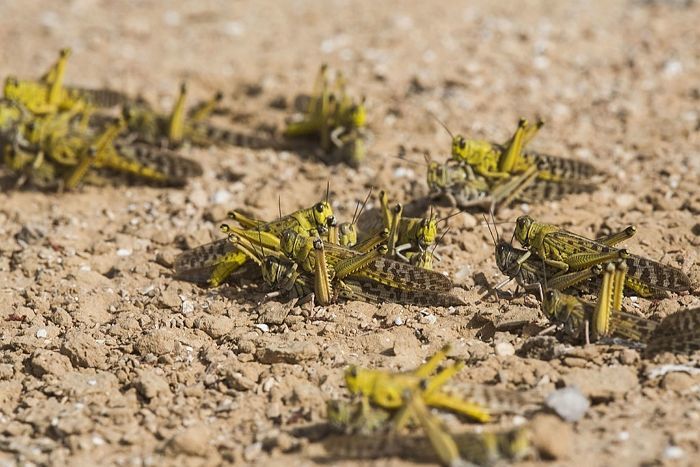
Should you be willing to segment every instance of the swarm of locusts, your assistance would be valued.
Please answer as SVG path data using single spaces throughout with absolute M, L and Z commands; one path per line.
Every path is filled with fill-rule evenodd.
M 392 204 L 386 192 L 378 192 L 379 215 L 374 228 L 363 232 L 357 223 L 372 195 L 372 189 L 347 223 L 336 218 L 330 202 L 330 184 L 317 203 L 271 220 L 256 219 L 237 209 L 230 212 L 217 241 L 182 252 L 174 261 L 174 278 L 214 287 L 239 279 L 242 270 L 257 273 L 266 287 L 262 300 L 293 300 L 325 306 L 341 301 L 392 302 L 406 305 L 457 307 L 466 305 L 447 276 L 434 269 L 441 259 L 436 251 L 450 216 L 439 220 L 432 210 L 424 217 L 405 217 L 402 203 Z M 6 77 L 0 108 L 0 149 L 5 167 L 19 184 L 45 189 L 72 189 L 84 182 L 103 183 L 130 178 L 157 185 L 178 187 L 203 172 L 200 164 L 177 153 L 188 146 L 231 145 L 259 148 L 286 147 L 280 141 L 232 132 L 212 124 L 209 119 L 223 101 L 222 92 L 188 110 L 184 83 L 170 113 L 159 113 L 142 100 L 107 89 L 89 89 L 66 86 L 64 80 L 70 50 L 64 48 L 55 64 L 37 81 Z M 700 308 L 677 311 L 658 322 L 623 308 L 625 294 L 654 299 L 691 290 L 690 280 L 681 270 L 635 254 L 618 245 L 636 234 L 635 226 L 593 240 L 525 215 L 516 218 L 513 236 L 521 245 L 520 249 L 503 239 L 484 218 L 493 238 L 497 267 L 508 278 L 494 289 L 513 281 L 539 300 L 543 316 L 553 323 L 545 332 L 559 331 L 561 338 L 585 343 L 623 340 L 642 347 L 647 358 L 661 352 L 689 352 L 700 350 Z M 505 413 L 524 413 L 542 403 L 533 396 L 486 387 L 449 384 L 452 377 L 464 368 L 460 362 L 440 369 L 450 350 L 447 345 L 416 370 L 400 373 L 352 366 L 344 373 L 350 399 L 328 401 L 327 418 L 335 433 L 326 439 L 329 455 L 356 458 L 399 456 L 451 465 L 488 464 L 531 456 L 528 424 L 477 431 L 447 426 L 441 414 L 451 413 L 462 421 L 485 423 Z M 428 199 L 444 198 L 461 210 L 487 207 L 493 216 L 497 209 L 515 202 L 539 203 L 595 190 L 605 175 L 588 162 L 540 153 L 526 148 L 544 124 L 521 119 L 512 137 L 502 144 L 451 135 L 450 157 L 442 163 L 427 158 Z M 320 67 L 311 95 L 305 98 L 283 132 L 288 142 L 302 137 L 317 142 L 327 162 L 344 162 L 356 168 L 365 159 L 368 136 L 364 99 L 352 99 L 340 72 L 331 83 L 327 66 Z

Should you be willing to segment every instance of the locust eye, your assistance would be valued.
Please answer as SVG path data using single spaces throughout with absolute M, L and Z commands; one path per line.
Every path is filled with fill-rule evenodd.
M 458 139 L 458 144 L 460 148 L 461 149 L 465 149 L 466 145 L 466 142 L 464 138 L 460 136 Z
M 320 213 L 322 213 L 324 211 L 324 207 L 323 203 L 317 203 L 315 206 L 316 211 Z
M 552 290 L 548 290 L 545 294 L 545 298 L 548 300 L 553 300 L 555 296 L 555 292 Z

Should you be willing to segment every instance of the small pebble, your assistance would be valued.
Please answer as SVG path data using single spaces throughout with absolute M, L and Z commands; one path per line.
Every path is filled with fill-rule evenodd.
M 42 339 L 46 338 L 48 335 L 47 329 L 45 328 L 39 328 L 36 332 L 36 337 Z
M 434 314 L 430 313 L 426 314 L 422 314 L 424 315 L 420 318 L 420 323 L 423 324 L 433 325 L 437 322 L 437 318 Z
M 229 191 L 222 189 L 216 191 L 212 197 L 212 203 L 216 205 L 224 204 L 226 203 L 231 199 L 232 195 Z
M 262 451 L 262 442 L 257 442 L 247 446 L 244 450 L 243 455 L 244 459 L 248 462 L 252 462 L 254 460 L 259 456 Z
M 685 452 L 681 447 L 669 445 L 664 449 L 663 458 L 671 460 L 677 460 L 682 458 L 685 456 Z
M 263 332 L 269 332 L 269 327 L 267 324 L 263 323 L 259 323 L 254 326 L 259 329 Z
M 133 252 L 129 249 L 125 248 L 121 248 L 116 251 L 117 256 L 122 257 L 130 256 L 132 253 Z
M 590 402 L 586 396 L 575 386 L 570 386 L 556 390 L 547 397 L 546 401 L 546 405 L 560 416 L 564 420 L 571 422 L 579 421 L 586 413 L 590 406 Z
M 495 352 L 497 356 L 511 356 L 515 354 L 515 349 L 513 345 L 507 342 L 500 342 L 495 345 Z

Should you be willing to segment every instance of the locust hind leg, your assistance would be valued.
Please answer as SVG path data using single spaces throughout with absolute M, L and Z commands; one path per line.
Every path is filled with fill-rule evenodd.
M 57 61 L 49 70 L 42 79 L 44 80 L 49 87 L 47 99 L 49 105 L 58 105 L 61 99 L 61 95 L 63 91 L 63 85 L 67 61 L 71 53 L 71 49 L 65 48 L 59 52 L 59 57 Z
M 401 204 L 397 204 L 392 210 L 392 222 L 389 227 L 390 231 L 388 240 L 387 244 L 388 252 L 389 256 L 393 257 L 396 253 L 396 249 L 397 247 L 396 242 L 398 241 L 399 231 L 400 224 L 403 211 L 403 207 Z
M 66 179 L 66 188 L 71 189 L 75 188 L 85 176 L 88 171 L 92 166 L 100 163 L 105 158 L 108 151 L 112 146 L 114 140 L 123 129 L 125 125 L 125 121 L 121 120 L 110 126 L 99 136 L 93 144 L 81 151 L 78 164 L 68 175 Z
M 633 237 L 636 233 L 636 226 L 629 226 L 621 231 L 610 234 L 596 239 L 595 241 L 606 245 L 612 247 L 621 242 Z
M 394 419 L 394 430 L 398 431 L 406 425 L 409 420 L 414 420 L 425 432 L 432 446 L 443 465 L 452 466 L 456 466 L 467 465 L 460 457 L 459 449 L 455 441 L 449 433 L 442 425 L 435 415 L 431 413 L 419 394 L 415 391 L 406 390 L 402 395 L 403 403 L 401 409 Z
M 608 336 L 610 331 L 610 319 L 613 312 L 613 305 L 614 301 L 613 293 L 616 271 L 614 263 L 608 263 L 602 277 L 595 309 L 591 321 L 591 335 L 594 340 Z
M 185 118 L 186 114 L 185 108 L 185 104 L 187 92 L 187 85 L 183 82 L 180 87 L 179 95 L 173 107 L 168 123 L 168 140 L 170 145 L 178 145 L 183 141 L 184 135 Z
M 524 140 L 528 129 L 528 122 L 524 119 L 520 119 L 518 123 L 518 127 L 509 142 L 508 142 L 506 151 L 501 154 L 498 163 L 498 168 L 499 172 L 508 173 L 512 172 L 520 158 L 524 144 Z
M 499 206 L 506 206 L 513 202 L 519 195 L 537 179 L 539 172 L 536 166 L 531 166 L 529 169 L 522 173 L 511 177 L 504 181 L 495 185 L 492 190 L 491 195 L 492 199 L 490 212 L 494 213 Z
M 189 121 L 197 123 L 202 122 L 210 117 L 216 109 L 223 99 L 223 93 L 220 91 L 218 91 L 209 99 L 197 105 L 189 115 Z
M 564 261 L 568 266 L 569 269 L 578 270 L 613 261 L 623 260 L 630 256 L 626 249 L 612 249 L 611 251 L 605 252 L 587 252 L 572 254 L 565 258 Z

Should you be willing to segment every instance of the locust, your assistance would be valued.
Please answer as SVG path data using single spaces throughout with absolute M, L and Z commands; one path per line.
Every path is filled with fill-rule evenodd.
M 140 102 L 129 103 L 123 107 L 123 115 L 126 120 L 131 139 L 158 146 L 173 147 L 178 147 L 184 143 L 205 147 L 213 145 L 230 145 L 254 148 L 262 148 L 274 146 L 273 142 L 269 139 L 230 131 L 213 125 L 206 121 L 223 98 L 223 94 L 218 92 L 210 99 L 195 106 L 188 112 L 186 108 L 187 87 L 186 83 L 181 83 L 178 96 L 170 113 L 162 114 L 155 111 L 149 106 Z
M 237 250 L 227 237 L 181 253 L 174 261 L 175 278 L 197 282 L 204 282 L 213 287 L 218 286 L 247 261 L 246 255 Z M 336 221 L 330 204 L 326 199 L 309 208 L 299 210 L 272 222 L 266 223 L 246 216 L 240 212 L 236 211 L 229 213 L 230 218 L 240 223 L 246 228 L 279 236 L 285 229 L 295 229 L 309 233 L 325 234 L 330 227 L 335 225 Z M 224 229 L 227 234 L 230 228 L 227 224 Z
M 324 437 L 323 443 L 329 456 L 334 459 L 374 459 L 382 457 L 400 457 L 416 462 L 437 462 L 442 461 L 433 448 L 430 437 L 423 434 L 401 434 L 392 429 L 392 412 L 373 406 L 368 413 L 363 413 L 361 404 L 337 400 L 332 400 L 327 403 L 326 418 L 336 432 Z M 527 425 L 503 430 L 493 430 L 476 432 L 462 431 L 449 433 L 456 446 L 459 457 L 466 462 L 479 465 L 492 465 L 500 461 L 524 459 L 530 452 L 529 432 Z M 434 422 L 419 425 L 424 431 L 436 429 L 445 433 L 444 428 Z M 419 407 L 415 413 L 424 419 L 426 415 Z M 439 443 L 440 447 L 446 443 Z
M 386 192 L 381 191 L 379 195 L 384 226 L 389 229 L 388 250 L 388 255 L 426 269 L 432 269 L 435 254 L 433 246 L 436 242 L 438 233 L 438 223 L 447 219 L 440 220 L 431 212 L 428 218 L 416 218 L 403 216 L 403 207 L 400 203 L 390 208 Z
M 497 230 L 493 233 L 488 222 L 486 222 L 494 245 L 496 263 L 500 271 L 509 278 L 493 287 L 498 290 L 504 285 L 513 280 L 528 293 L 534 293 L 542 302 L 544 289 L 553 289 L 563 291 L 571 287 L 584 291 L 593 293 L 599 284 L 596 275 L 591 275 L 589 269 L 584 269 L 562 274 L 561 270 L 549 265 L 533 254 L 523 261 L 521 259 L 529 251 L 517 248 L 500 237 Z M 622 231 L 598 238 L 597 242 L 611 246 L 617 243 L 621 237 L 627 236 L 628 232 Z
M 445 124 L 438 120 L 452 138 L 451 159 L 444 163 L 429 162 L 427 178 L 428 185 L 433 195 L 445 195 L 453 205 L 463 208 L 487 206 L 493 211 L 501 205 L 509 205 L 512 201 L 533 202 L 558 199 L 568 194 L 594 191 L 597 184 L 597 178 L 603 175 L 588 163 L 523 150 L 524 146 L 533 138 L 542 125 L 542 121 L 532 124 L 522 118 L 513 137 L 503 145 L 485 141 L 469 140 L 460 135 L 454 135 Z
M 12 119 L 8 117 L 0 124 L 3 129 L 0 133 L 5 164 L 12 172 L 21 174 L 18 180 L 19 185 L 25 179 L 41 188 L 63 187 L 73 189 L 91 172 L 102 169 L 129 175 L 161 185 L 182 186 L 187 178 L 201 174 L 201 167 L 197 163 L 171 152 L 137 144 L 128 146 L 118 144 L 116 140 L 124 127 L 123 121 L 115 121 L 100 132 L 85 128 L 75 120 L 81 116 L 74 110 L 40 116 L 28 117 L 24 110 Z M 0 116 L 6 107 L 4 103 L 0 103 Z M 98 176 L 91 176 L 91 181 L 100 182 Z
M 364 416 L 377 408 L 395 413 L 392 422 L 393 430 L 399 431 L 411 421 L 422 427 L 441 462 L 446 465 L 451 465 L 461 460 L 458 445 L 435 416 L 430 413 L 428 407 L 438 408 L 460 414 L 482 423 L 490 420 L 490 415 L 486 410 L 473 403 L 451 396 L 442 390 L 442 386 L 462 368 L 463 364 L 456 364 L 441 370 L 434 374 L 442 361 L 446 358 L 450 346 L 445 346 L 422 365 L 412 371 L 401 373 L 393 373 L 381 370 L 361 369 L 355 366 L 349 367 L 345 373 L 346 386 L 350 393 L 361 397 L 360 415 Z
M 73 110 L 77 109 L 86 112 L 91 108 L 97 107 L 102 108 L 112 107 L 126 103 L 130 100 L 125 94 L 107 89 L 91 89 L 78 87 L 64 86 L 64 79 L 67 61 L 71 54 L 71 50 L 67 48 L 60 50 L 58 59 L 39 80 L 21 80 L 13 76 L 6 77 L 4 88 L 4 98 L 15 100 L 21 103 L 34 114 L 46 114 L 66 110 Z
M 602 242 L 586 238 L 550 224 L 538 223 L 528 215 L 517 218 L 514 236 L 528 251 L 517 261 L 520 265 L 532 255 L 536 255 L 547 265 L 558 269 L 562 273 L 584 269 L 618 259 L 624 259 L 628 269 L 624 286 L 643 297 L 657 297 L 666 295 L 666 291 L 679 292 L 690 290 L 690 282 L 687 276 L 680 270 L 643 257 L 631 254 L 626 249 L 618 249 L 613 246 L 633 236 L 636 232 L 636 228 L 631 226 L 607 238 Z
M 301 268 L 310 273 L 315 273 L 314 262 L 310 257 L 311 250 L 315 250 L 315 256 L 323 255 L 330 271 L 331 279 L 335 277 L 341 280 L 345 278 L 355 279 L 361 283 L 364 291 L 371 292 L 384 288 L 393 289 L 392 300 L 401 303 L 425 304 L 432 300 L 435 305 L 448 305 L 461 304 L 461 300 L 451 294 L 452 282 L 444 275 L 390 259 L 381 255 L 367 256 L 365 252 L 351 249 L 323 241 L 314 241 L 305 236 L 287 229 L 281 237 L 281 249 L 291 259 L 298 263 Z
M 602 174 L 593 166 L 585 162 L 548 155 L 533 151 L 525 151 L 524 148 L 544 125 L 540 119 L 534 125 L 521 117 L 514 135 L 505 144 L 499 144 L 485 141 L 469 140 L 460 135 L 453 135 L 445 125 L 440 122 L 452 138 L 452 145 L 451 154 L 453 159 L 471 166 L 477 174 L 490 179 L 506 179 L 514 174 L 528 171 L 532 167 L 536 167 L 538 172 L 537 177 L 542 180 L 547 180 L 560 183 L 575 180 L 587 181 Z
M 311 299 L 313 305 L 317 302 L 325 306 L 341 298 L 360 301 L 375 302 L 381 301 L 382 295 L 364 293 L 357 281 L 351 280 L 341 282 L 342 286 L 335 287 L 340 279 L 338 275 L 331 276 L 327 267 L 324 263 L 325 258 L 322 253 L 312 256 L 315 261 L 313 275 L 298 268 L 298 264 L 280 254 L 274 243 L 268 253 L 261 240 L 257 246 L 247 238 L 251 232 L 238 236 L 233 230 L 229 235 L 229 239 L 238 251 L 244 254 L 261 268 L 262 276 L 267 285 L 276 290 L 267 294 L 267 298 L 282 295 L 302 299 L 302 303 Z M 370 256 L 384 253 L 380 251 L 379 253 L 367 252 L 365 256 Z M 358 258 L 357 262 L 362 262 L 363 258 Z M 265 244 L 270 245 L 269 238 Z
M 413 371 L 401 373 L 392 373 L 384 370 L 366 369 L 351 366 L 345 370 L 345 380 L 346 386 L 350 393 L 361 397 L 362 403 L 367 410 L 371 405 L 390 410 L 398 410 L 404 405 L 403 395 L 406 390 L 415 391 L 428 406 L 452 411 L 483 423 L 490 421 L 490 415 L 485 409 L 475 404 L 452 397 L 443 392 L 441 388 L 447 381 L 462 369 L 463 364 L 459 363 L 448 367 L 433 375 L 449 351 L 449 346 L 444 346 L 424 363 Z
M 451 206 L 463 209 L 487 208 L 494 213 L 499 207 L 508 205 L 514 201 L 518 201 L 532 204 L 543 201 L 560 199 L 569 194 L 593 191 L 594 185 L 584 181 L 571 180 L 564 183 L 546 179 L 537 179 L 538 172 L 535 166 L 531 166 L 527 171 L 514 174 L 510 177 L 489 179 L 479 174 L 469 165 L 450 159 L 442 163 L 429 160 L 427 166 L 427 182 L 430 192 L 430 196 L 434 198 L 443 197 L 447 199 Z
M 331 86 L 328 79 L 328 65 L 322 64 L 315 80 L 314 87 L 303 114 L 289 122 L 284 132 L 284 136 L 291 138 L 303 137 L 308 138 L 317 138 L 323 151 L 330 154 L 332 160 L 345 162 L 354 167 L 358 167 L 365 157 L 366 149 L 366 142 L 372 138 L 366 128 L 366 111 L 363 99 L 357 103 L 347 94 L 345 80 L 341 73 L 337 73 L 335 81 Z
M 579 298 L 550 289 L 545 292 L 541 307 L 544 314 L 557 323 L 563 325 L 565 332 L 574 338 L 583 340 L 587 343 L 607 337 L 613 336 L 639 342 L 647 342 L 659 323 L 623 311 L 621 306 L 627 266 L 623 260 L 616 263 L 608 263 L 604 270 L 598 265 L 590 269 L 592 274 L 602 274 L 601 284 L 595 304 L 583 300 Z
M 372 241 L 361 244 L 354 249 L 349 249 L 323 240 L 319 237 L 312 237 L 291 229 L 285 230 L 279 238 L 254 231 L 230 228 L 232 233 L 264 248 L 281 251 L 297 265 L 298 269 L 307 285 L 313 285 L 312 289 L 319 304 L 326 305 L 333 302 L 339 297 L 354 300 L 359 300 L 377 303 L 388 301 L 405 304 L 428 305 L 454 305 L 463 303 L 459 298 L 451 294 L 452 284 L 445 276 L 385 258 L 386 246 Z

